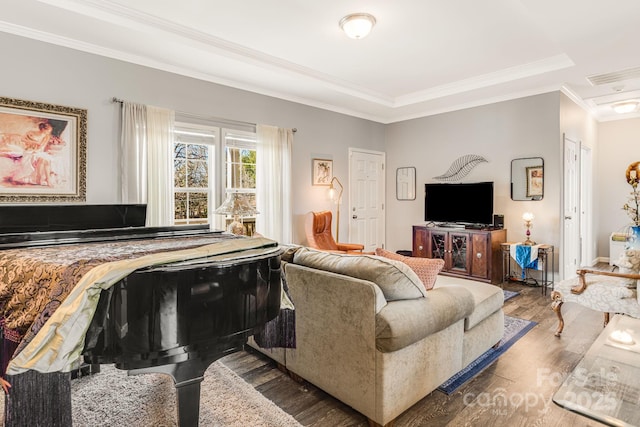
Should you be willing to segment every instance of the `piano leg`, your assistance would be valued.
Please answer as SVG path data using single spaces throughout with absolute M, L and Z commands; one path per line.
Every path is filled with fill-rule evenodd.
M 148 373 L 163 373 L 169 375 L 173 378 L 175 384 L 177 399 L 178 427 L 197 427 L 199 422 L 200 389 L 206 369 L 215 361 L 224 356 L 241 350 L 246 342 L 246 337 L 242 337 L 241 341 L 228 348 L 213 355 L 204 358 L 194 359 L 169 364 L 129 370 L 128 375 L 134 375 Z
M 193 426 L 198 426 L 199 420 L 199 408 L 201 383 L 204 377 L 200 377 L 174 384 L 175 385 L 177 397 L 177 405 L 178 425 L 182 427 Z
M 130 370 L 128 372 L 129 375 L 134 375 L 150 373 L 161 373 L 169 375 L 173 378 L 176 390 L 178 425 L 180 427 L 197 427 L 199 423 L 199 415 L 200 393 L 201 383 L 204 378 L 204 373 L 210 364 L 219 358 L 217 357 L 212 360 L 202 360 L 194 359 L 183 362 Z

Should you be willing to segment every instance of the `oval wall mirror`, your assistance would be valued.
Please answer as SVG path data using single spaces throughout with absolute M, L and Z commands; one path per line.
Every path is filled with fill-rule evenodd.
M 542 200 L 544 193 L 544 162 L 542 157 L 532 157 L 530 158 L 520 158 L 512 160 L 511 165 L 511 199 L 516 201 L 535 200 Z
M 397 200 L 415 200 L 416 196 L 416 167 L 402 167 L 397 169 L 396 174 L 396 196 Z

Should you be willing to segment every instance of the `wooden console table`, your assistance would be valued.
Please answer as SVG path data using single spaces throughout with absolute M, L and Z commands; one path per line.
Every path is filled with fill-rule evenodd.
M 511 246 L 521 244 L 519 243 L 502 243 L 503 263 L 503 281 L 511 281 L 529 284 L 531 283 L 542 286 L 542 294 L 546 295 L 549 286 L 553 289 L 555 275 L 554 246 L 552 245 L 542 244 L 538 246 L 538 259 L 542 266 L 540 270 L 540 281 L 532 277 L 527 277 L 531 269 L 525 268 L 525 279 L 514 277 L 511 273 L 512 260 L 511 253 Z
M 413 240 L 412 257 L 441 258 L 446 262 L 441 274 L 497 284 L 501 283 L 501 269 L 500 246 L 506 239 L 506 229 L 474 229 L 435 227 L 423 225 L 413 225 Z

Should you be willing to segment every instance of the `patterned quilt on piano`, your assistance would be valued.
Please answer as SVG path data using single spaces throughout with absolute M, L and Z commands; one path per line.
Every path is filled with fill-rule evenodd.
M 83 286 L 90 287 L 99 282 L 99 291 L 125 277 L 137 268 L 164 263 L 174 262 L 272 245 L 276 242 L 264 238 L 244 239 L 231 238 L 227 235 L 212 234 L 198 236 L 88 243 L 0 251 L 0 321 L 5 339 L 19 344 L 12 355 L 3 355 L 5 360 L 1 360 L 3 376 L 9 360 L 20 354 L 34 339 L 46 323 L 62 305 L 78 284 L 85 278 Z M 83 296 L 75 295 L 79 309 L 85 309 L 93 303 Z M 33 353 L 37 359 L 43 344 L 39 343 Z M 109 275 L 109 283 L 101 283 L 97 278 Z M 63 328 L 53 325 L 58 330 L 48 333 L 52 336 L 60 333 Z

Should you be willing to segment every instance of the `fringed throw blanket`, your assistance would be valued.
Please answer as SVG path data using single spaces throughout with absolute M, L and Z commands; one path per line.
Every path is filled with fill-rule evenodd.
M 282 296 L 283 300 L 280 311 L 277 317 L 266 323 L 264 329 L 260 332 L 254 335 L 255 342 L 262 348 L 273 348 L 277 347 L 286 348 L 296 348 L 295 323 L 295 312 L 286 280 L 284 268 L 281 271 L 282 290 L 283 290 Z

